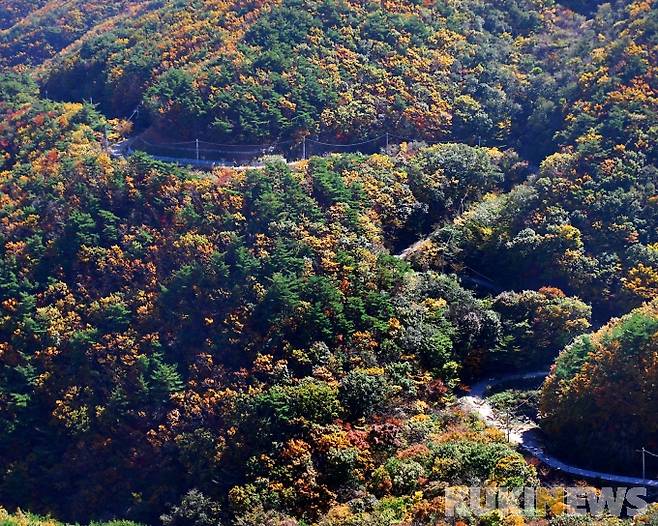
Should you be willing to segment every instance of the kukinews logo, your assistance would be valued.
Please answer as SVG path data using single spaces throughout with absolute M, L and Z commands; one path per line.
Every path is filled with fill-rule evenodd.
M 445 516 L 450 517 L 463 517 L 471 515 L 481 516 L 497 510 L 505 514 L 522 513 L 527 516 L 540 517 L 568 514 L 573 515 L 591 514 L 597 516 L 605 515 L 619 517 L 636 515 L 647 509 L 647 490 L 643 487 L 606 487 L 598 489 L 587 487 L 555 487 L 551 488 L 521 487 L 515 488 L 452 486 L 445 489 Z

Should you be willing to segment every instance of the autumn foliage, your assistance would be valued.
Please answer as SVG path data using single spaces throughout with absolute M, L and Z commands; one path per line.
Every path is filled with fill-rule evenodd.
M 0 505 L 12 511 L 19 508 L 77 523 L 115 517 L 168 526 L 374 526 L 445 524 L 441 492 L 447 484 L 534 486 L 545 472 L 526 461 L 497 431 L 452 406 L 458 391 L 486 375 L 554 366 L 542 392 L 541 421 L 557 455 L 626 470 L 641 447 L 658 449 L 655 415 L 658 270 L 658 116 L 655 2 L 630 0 L 601 5 L 545 0 L 336 1 L 330 0 L 198 0 L 29 2 L 8 0 L 0 21 Z M 219 142 L 298 145 L 304 137 L 346 143 L 389 132 L 387 150 L 316 156 L 294 163 L 268 156 L 259 168 L 198 171 L 110 148 L 128 135 L 145 133 L 166 140 L 202 138 Z M 525 517 L 496 515 L 460 517 L 459 526 L 523 526 Z M 0 524 L 57 524 L 52 520 L 0 509 Z M 536 525 L 570 526 L 552 511 Z M 608 526 L 607 517 L 581 523 Z
M 655 396 L 655 386 L 658 379 L 658 303 L 654 301 L 610 323 L 596 333 L 580 336 L 560 354 L 543 388 L 540 410 L 544 427 L 564 453 L 592 465 L 636 473 L 641 460 L 637 451 L 643 447 L 655 450 L 658 445 L 658 430 L 655 420 L 658 403 Z M 650 467 L 654 465 L 649 457 Z

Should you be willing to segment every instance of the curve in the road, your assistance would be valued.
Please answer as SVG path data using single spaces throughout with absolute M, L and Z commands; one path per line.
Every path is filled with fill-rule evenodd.
M 634 477 L 586 469 L 568 464 L 548 453 L 539 433 L 539 429 L 536 423 L 515 424 L 510 430 L 509 436 L 511 442 L 552 468 L 574 476 L 629 486 L 640 486 L 658 488 L 658 480 Z M 464 410 L 477 414 L 490 426 L 506 431 L 508 426 L 497 417 L 493 408 L 485 397 L 487 390 L 496 385 L 509 382 L 537 378 L 547 377 L 548 371 L 537 371 L 528 373 L 502 376 L 481 381 L 473 385 L 468 393 L 458 399 L 458 403 Z
M 658 488 L 658 480 L 632 477 L 580 468 L 566 463 L 548 453 L 538 432 L 538 427 L 534 422 L 525 424 L 516 424 L 509 432 L 510 441 L 547 465 L 555 469 L 578 477 L 622 484 Z M 458 403 L 464 410 L 477 414 L 490 426 L 507 431 L 507 426 L 496 415 L 492 407 L 485 397 L 487 390 L 491 387 L 506 382 L 547 377 L 548 371 L 539 371 L 528 373 L 502 376 L 481 381 L 473 385 L 468 394 L 459 398 Z M 130 139 L 113 145 L 108 150 L 113 157 L 123 157 L 130 153 L 133 139 Z M 419 240 L 408 247 L 397 256 L 402 259 L 407 259 L 422 247 L 431 237 Z M 188 159 L 183 161 L 203 168 L 222 166 L 218 163 L 213 163 L 209 166 L 205 164 L 210 162 Z M 236 170 L 262 168 L 262 165 L 247 165 L 230 167 Z M 159 158 L 166 162 L 181 162 L 181 159 L 167 158 Z

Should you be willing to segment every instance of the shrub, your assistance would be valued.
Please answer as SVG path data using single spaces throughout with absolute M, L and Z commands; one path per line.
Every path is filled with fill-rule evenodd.
M 535 485 L 537 482 L 537 475 L 534 467 L 526 463 L 523 457 L 518 454 L 514 454 L 502 458 L 497 462 L 491 475 L 490 480 L 503 487 L 521 487 L 529 485 Z
M 383 465 L 379 467 L 373 474 L 372 480 L 376 489 L 383 493 L 390 492 L 395 495 L 403 495 L 411 493 L 417 489 L 420 482 L 420 478 L 425 475 L 425 471 L 421 464 L 413 460 L 392 458 Z
M 358 369 L 352 371 L 346 375 L 340 383 L 339 394 L 339 398 L 350 414 L 354 417 L 358 418 L 370 415 L 374 412 L 383 407 L 390 389 L 388 382 L 382 372 L 378 370 L 364 370 Z
M 196 489 L 192 489 L 186 493 L 179 505 L 172 506 L 169 512 L 161 516 L 161 520 L 164 526 L 221 526 L 221 510 L 219 504 Z

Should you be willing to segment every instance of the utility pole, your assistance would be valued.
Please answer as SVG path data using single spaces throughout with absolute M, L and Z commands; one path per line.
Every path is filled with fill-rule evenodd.
M 198 137 L 195 141 L 196 159 L 198 161 L 200 160 L 199 141 Z
M 510 442 L 511 434 L 511 410 L 509 407 L 506 412 L 506 424 L 507 438 L 507 442 Z
M 642 453 L 642 478 L 645 479 L 646 479 L 646 450 L 644 446 L 643 446 L 641 451 Z
M 304 137 L 303 140 L 303 144 L 302 159 L 305 160 L 306 160 L 306 137 Z
M 507 410 L 507 420 L 506 424 L 507 430 L 507 441 L 509 442 L 512 437 L 512 409 L 508 407 Z

